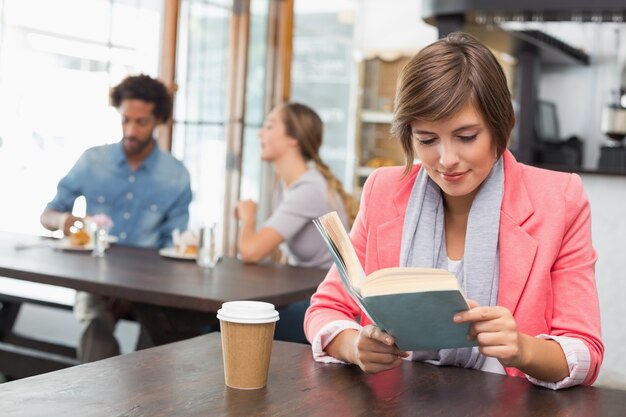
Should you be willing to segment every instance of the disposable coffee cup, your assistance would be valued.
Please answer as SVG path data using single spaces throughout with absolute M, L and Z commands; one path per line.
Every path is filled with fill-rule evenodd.
M 224 303 L 218 311 L 217 317 L 220 321 L 225 380 L 225 384 L 231 388 L 244 389 L 257 389 L 266 387 L 272 347 L 272 343 L 276 321 L 279 320 L 279 315 L 273 304 L 255 301 L 232 301 Z

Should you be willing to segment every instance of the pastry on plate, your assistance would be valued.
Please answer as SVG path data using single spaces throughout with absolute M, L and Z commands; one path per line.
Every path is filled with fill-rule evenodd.
M 89 233 L 83 229 L 80 229 L 76 232 L 74 232 L 69 235 L 69 238 L 70 246 L 77 247 L 85 246 L 89 243 L 91 239 Z
M 187 230 L 181 233 L 178 229 L 175 229 L 172 234 L 174 246 L 177 253 L 184 255 L 197 255 L 200 238 L 199 233 L 191 230 Z

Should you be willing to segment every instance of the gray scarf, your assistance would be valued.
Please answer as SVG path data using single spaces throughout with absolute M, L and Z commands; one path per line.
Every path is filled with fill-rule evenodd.
M 500 212 L 504 189 L 503 158 L 499 158 L 476 194 L 470 210 L 467 227 L 463 260 L 457 274 L 457 278 L 467 297 L 475 300 L 484 306 L 495 306 L 497 301 L 499 274 L 499 256 L 498 243 Z M 444 210 L 441 189 L 428 175 L 422 166 L 415 181 L 407 206 L 403 228 L 400 258 L 400 267 L 426 267 L 447 269 L 447 258 L 444 229 Z M 415 360 L 423 360 L 438 365 L 451 365 L 468 368 L 480 369 L 485 359 L 479 352 L 477 347 L 470 348 L 444 349 L 437 351 L 415 351 L 411 357 Z

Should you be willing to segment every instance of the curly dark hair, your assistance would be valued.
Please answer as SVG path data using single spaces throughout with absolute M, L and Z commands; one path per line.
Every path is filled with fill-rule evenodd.
M 170 119 L 173 105 L 172 100 L 172 96 L 165 85 L 160 81 L 144 74 L 134 76 L 128 76 L 118 85 L 112 88 L 110 92 L 110 101 L 112 106 L 119 108 L 123 100 L 130 99 L 137 99 L 154 104 L 153 115 L 162 122 L 166 122 Z

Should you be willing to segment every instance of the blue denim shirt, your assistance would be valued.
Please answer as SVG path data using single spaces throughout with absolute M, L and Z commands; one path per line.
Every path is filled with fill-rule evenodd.
M 142 162 L 136 171 L 132 171 L 124 153 L 121 142 L 114 144 L 95 147 L 86 150 L 67 175 L 59 182 L 56 196 L 47 207 L 60 212 L 70 212 L 77 197 L 81 195 L 86 197 L 87 215 L 106 214 L 115 222 L 109 234 L 119 237 L 119 244 L 132 246 L 161 248 L 170 245 L 172 231 L 176 228 L 186 230 L 189 218 L 189 206 L 192 197 L 189 174 L 182 163 L 169 154 L 161 151 L 155 142 L 153 150 L 146 160 Z

